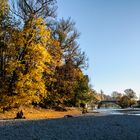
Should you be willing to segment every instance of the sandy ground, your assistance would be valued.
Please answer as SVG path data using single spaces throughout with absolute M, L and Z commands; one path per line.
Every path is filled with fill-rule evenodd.
M 62 112 L 64 111 L 56 111 L 48 109 L 36 108 L 26 107 L 22 107 L 18 109 L 13 109 L 4 113 L 0 113 L 0 120 L 5 119 L 12 119 L 16 117 L 16 113 L 21 110 L 23 111 L 24 115 L 26 118 L 27 119 L 42 119 L 57 118 L 61 118 L 65 116 L 66 115 L 80 115 L 81 113 L 81 111 L 76 108 L 66 108 L 69 110 Z
M 0 140 L 140 140 L 140 116 L 120 115 L 111 115 L 107 116 L 86 116 L 76 117 L 66 118 L 46 120 L 8 120 L 10 121 L 5 120 L 1 120 L 0 123 Z

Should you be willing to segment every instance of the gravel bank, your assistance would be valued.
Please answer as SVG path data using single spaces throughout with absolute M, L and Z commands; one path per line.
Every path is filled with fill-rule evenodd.
M 0 121 L 0 140 L 140 140 L 140 116 L 118 115 L 110 115 L 108 116 L 98 116 L 78 117 L 66 118 L 50 120 L 18 120 Z

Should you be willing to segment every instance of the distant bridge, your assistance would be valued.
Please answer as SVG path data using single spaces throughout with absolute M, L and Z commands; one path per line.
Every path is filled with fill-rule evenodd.
M 118 105 L 121 107 L 119 104 L 119 101 L 115 100 L 103 100 L 99 102 L 98 103 L 98 108 L 99 108 L 104 104 L 110 104 L 110 103 Z

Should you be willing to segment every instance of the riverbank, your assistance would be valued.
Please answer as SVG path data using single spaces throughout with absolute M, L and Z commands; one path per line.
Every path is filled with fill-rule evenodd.
M 123 115 L 109 115 L 107 116 L 87 116 L 79 117 L 63 118 L 59 119 L 43 120 L 26 120 L 4 121 L 0 121 L 0 139 L 5 140 L 25 140 L 23 139 L 30 140 L 139 140 L 140 138 L 140 118 L 139 116 Z
M 0 120 L 7 119 L 7 120 L 10 119 L 14 119 L 16 117 L 16 113 L 21 110 L 23 111 L 24 115 L 26 118 L 27 119 L 31 120 L 36 119 L 46 119 L 61 118 L 65 116 L 66 115 L 80 115 L 81 113 L 81 111 L 77 108 L 67 108 L 67 111 L 58 111 L 47 109 L 38 108 L 30 107 L 22 107 L 18 109 L 13 109 L 9 111 L 7 111 L 4 113 L 0 113 Z

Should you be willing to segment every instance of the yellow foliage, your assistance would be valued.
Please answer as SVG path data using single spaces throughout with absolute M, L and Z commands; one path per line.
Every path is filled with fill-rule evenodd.
M 55 60 L 51 53 L 53 49 L 58 49 L 59 51 L 59 42 L 53 39 L 52 40 L 51 31 L 47 29 L 46 25 L 42 18 L 36 18 L 34 19 L 30 19 L 25 25 L 22 31 L 17 32 L 13 33 L 13 39 L 11 43 L 15 45 L 15 59 L 9 61 L 9 68 L 7 69 L 11 75 L 12 77 L 12 73 L 15 72 L 17 78 L 14 84 L 13 90 L 16 95 L 13 97 L 16 97 L 18 101 L 19 104 L 26 104 L 39 101 L 44 97 L 45 97 L 47 92 L 46 89 L 45 84 L 45 80 L 43 76 L 43 72 L 44 73 L 52 74 L 54 72 L 50 69 L 50 65 L 55 64 Z
M 9 8 L 8 1 L 7 0 L 0 0 L 0 17 L 6 14 L 7 14 L 8 10 L 9 12 Z

